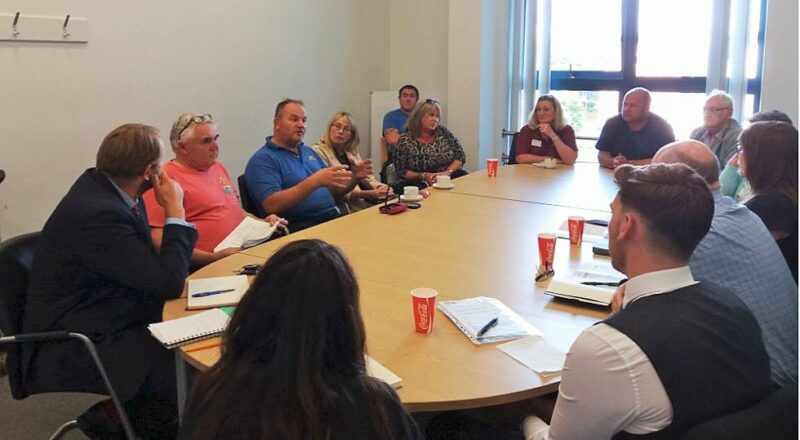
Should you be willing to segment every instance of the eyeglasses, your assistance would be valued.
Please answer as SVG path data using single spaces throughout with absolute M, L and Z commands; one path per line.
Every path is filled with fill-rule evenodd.
M 545 267 L 544 270 L 536 275 L 535 280 L 536 282 L 540 282 L 545 280 L 553 276 L 554 276 L 554 269 L 551 267 Z
M 704 107 L 703 110 L 704 113 L 717 113 L 730 108 L 728 107 Z
M 183 133 L 193 124 L 211 123 L 213 122 L 213 118 L 211 114 L 204 114 L 202 115 L 198 115 L 190 117 L 185 124 L 178 134 L 176 139 L 180 139 Z
M 341 131 L 346 133 L 350 133 L 352 131 L 352 127 L 351 126 L 343 125 L 339 123 L 332 124 L 332 128 L 337 131 Z

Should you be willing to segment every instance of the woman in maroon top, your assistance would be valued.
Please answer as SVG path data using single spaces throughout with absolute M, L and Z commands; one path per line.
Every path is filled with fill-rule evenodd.
M 577 147 L 575 133 L 571 126 L 565 124 L 562 109 L 558 100 L 553 95 L 542 95 L 538 99 L 529 121 L 526 125 L 521 128 L 517 139 L 516 150 L 516 161 L 523 164 L 540 162 L 551 157 L 556 159 L 560 162 L 569 165 L 573 165 L 577 157 Z

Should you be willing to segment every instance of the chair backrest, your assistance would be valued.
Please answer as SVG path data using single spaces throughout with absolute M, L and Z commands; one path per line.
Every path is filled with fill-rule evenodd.
M 779 389 L 749 408 L 702 423 L 691 428 L 680 438 L 684 440 L 725 439 L 729 440 L 760 439 L 798 439 L 798 402 L 797 383 Z
M 40 232 L 34 232 L 14 237 L 0 243 L 0 333 L 9 336 L 21 333 L 22 322 L 29 279 L 33 261 L 34 252 L 40 237 Z M 27 394 L 24 390 L 21 371 L 20 348 L 19 344 L 12 344 L 3 348 L 7 351 L 6 362 L 9 378 L 9 383 L 12 395 L 16 399 L 26 398 Z
M 40 232 L 35 232 L 14 237 L 0 243 L 0 331 L 5 335 L 13 335 L 21 332 L 22 319 L 25 303 L 25 297 L 33 261 L 33 254 L 40 237 Z
M 508 163 L 510 165 L 517 163 L 516 159 L 517 151 L 517 143 L 519 132 L 517 132 L 512 136 L 509 150 Z
M 248 190 L 245 179 L 244 173 L 237 178 L 240 198 L 243 209 L 247 212 L 257 216 L 258 215 L 256 207 L 258 206 L 256 202 L 252 199 Z

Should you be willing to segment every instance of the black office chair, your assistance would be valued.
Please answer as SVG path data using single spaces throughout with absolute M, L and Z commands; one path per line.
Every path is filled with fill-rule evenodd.
M 509 151 L 507 164 L 510 165 L 517 164 L 516 158 L 517 152 L 517 143 L 519 132 L 515 132 L 512 137 L 510 146 Z
M 127 415 L 110 382 L 92 341 L 82 334 L 59 331 L 20 334 L 30 272 L 32 267 L 34 251 L 41 233 L 35 232 L 14 237 L 0 243 L 0 334 L 0 345 L 9 344 L 7 352 L 6 363 L 12 397 L 17 400 L 23 399 L 34 393 L 27 391 L 23 378 L 19 344 L 33 342 L 62 341 L 68 339 L 77 339 L 84 344 L 92 357 L 116 407 L 127 438 L 132 440 L 136 438 Z M 77 426 L 77 421 L 73 420 L 62 425 L 50 439 L 60 438 L 63 434 Z M 55 392 L 62 390 L 49 390 Z
M 256 207 L 258 206 L 257 202 L 253 200 L 248 191 L 244 175 L 242 174 L 237 179 L 241 203 L 244 210 L 249 213 L 258 216 Z
M 703 440 L 710 439 L 733 440 L 758 439 L 763 440 L 798 439 L 798 394 L 797 383 L 789 386 L 782 387 L 751 407 L 702 423 L 691 428 L 682 436 L 680 440 Z

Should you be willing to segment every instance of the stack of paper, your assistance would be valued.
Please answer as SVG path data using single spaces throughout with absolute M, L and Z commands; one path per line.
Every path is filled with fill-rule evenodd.
M 555 296 L 594 304 L 607 306 L 610 304 L 618 284 L 625 276 L 612 268 L 609 261 L 598 260 L 592 263 L 586 263 L 564 275 L 557 274 L 550 282 L 545 293 Z
M 488 297 L 476 297 L 468 299 L 453 301 L 440 301 L 437 306 L 446 316 L 451 319 L 474 344 L 479 344 L 497 342 L 521 337 L 529 335 L 541 335 L 541 332 L 497 299 Z M 489 329 L 485 334 L 479 337 L 478 334 L 491 320 L 498 318 L 497 324 Z
M 277 225 L 271 225 L 267 222 L 262 220 L 258 220 L 248 216 L 245 216 L 241 223 L 224 239 L 214 248 L 214 252 L 233 247 L 244 249 L 260 244 L 268 240 L 276 230 Z
M 565 360 L 565 353 L 549 344 L 544 338 L 536 336 L 534 337 L 527 337 L 496 346 L 502 351 L 532 370 L 541 375 L 545 376 L 549 376 L 560 373 L 563 368 Z
M 172 348 L 210 338 L 221 334 L 225 329 L 229 321 L 229 317 L 226 313 L 219 309 L 213 309 L 182 318 L 148 325 L 148 329 L 156 339 L 168 348 Z
M 368 355 L 365 354 L 367 374 L 372 377 L 383 381 L 390 385 L 393 389 L 397 389 L 403 386 L 402 379 L 379 362 Z
M 236 305 L 249 287 L 249 282 L 246 275 L 233 275 L 235 276 L 218 277 L 199 279 L 193 279 L 188 281 L 188 290 L 187 309 L 191 310 Z

